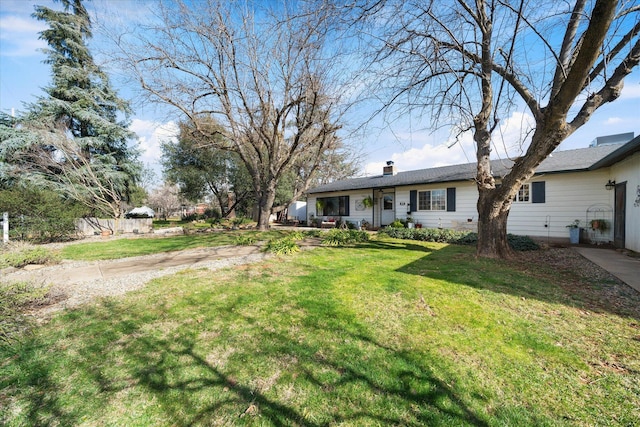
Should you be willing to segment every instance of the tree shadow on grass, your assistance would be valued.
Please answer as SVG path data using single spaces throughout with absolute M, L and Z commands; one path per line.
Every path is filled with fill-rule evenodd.
M 21 401 L 27 400 L 28 404 L 24 409 L 22 416 L 26 422 L 24 425 L 37 426 L 58 425 L 74 425 L 78 423 L 78 418 L 72 409 L 67 407 L 59 398 L 57 383 L 52 377 L 53 372 L 50 366 L 37 360 L 26 360 L 21 356 L 17 356 L 8 362 L 28 366 L 19 379 L 9 375 L 4 376 L 0 381 L 0 425 L 14 425 L 10 424 L 11 397 L 20 396 Z
M 471 248 L 454 245 L 449 245 L 436 250 L 417 260 L 403 266 L 396 271 L 408 274 L 417 275 L 459 284 L 483 290 L 551 303 L 564 305 L 594 312 L 611 314 L 640 320 L 640 294 L 614 277 L 600 280 L 586 280 L 571 264 L 567 266 L 554 259 L 554 252 L 535 251 L 519 253 L 519 258 L 514 260 L 476 259 Z
M 487 422 L 473 411 L 456 392 L 454 387 L 445 383 L 424 366 L 416 356 L 386 347 L 365 336 L 336 331 L 351 340 L 353 344 L 367 347 L 378 353 L 379 361 L 393 366 L 393 374 L 387 373 L 385 378 L 380 378 L 381 368 L 367 369 L 359 361 L 337 355 L 328 355 L 319 348 L 302 343 L 292 344 L 290 337 L 276 333 L 267 333 L 270 349 L 268 359 L 285 358 L 298 361 L 289 367 L 295 378 L 295 386 L 307 390 L 311 388 L 316 395 L 313 399 L 323 400 L 328 412 L 320 413 L 318 408 L 306 408 L 304 403 L 292 402 L 270 390 L 261 391 L 252 383 L 255 378 L 240 380 L 236 377 L 251 374 L 253 362 L 249 353 L 237 356 L 248 358 L 243 373 L 213 364 L 195 348 L 195 343 L 190 340 L 170 343 L 148 337 L 138 341 L 130 350 L 129 357 L 133 357 L 147 367 L 134 374 L 139 384 L 147 388 L 163 406 L 173 425 L 208 425 L 212 423 L 243 424 L 259 421 L 272 425 L 328 426 L 342 423 L 363 425 L 463 425 L 486 426 Z M 204 394 L 217 395 L 213 403 L 203 404 L 200 397 Z M 395 414 L 388 410 L 390 403 L 402 405 L 402 409 Z M 161 358 L 148 358 L 147 355 L 163 353 Z M 194 373 L 177 380 L 182 374 L 178 371 Z M 371 405 L 370 399 L 377 400 L 381 407 Z M 180 364 L 173 364 L 168 360 L 181 360 Z M 220 417 L 221 412 L 234 414 Z
M 43 356 L 43 352 L 53 351 L 35 340 L 10 362 L 26 373 L 26 379 L 16 376 L 1 380 L 0 404 L 14 398 L 24 403 L 27 422 L 32 425 L 71 425 L 105 421 L 93 418 L 100 407 L 112 417 L 120 412 L 109 407 L 120 399 L 130 400 L 141 399 L 141 404 L 125 401 L 121 410 L 152 411 L 145 415 L 151 420 L 176 426 L 253 424 L 326 426 L 340 423 L 362 425 L 476 425 L 503 424 L 550 425 L 555 423 L 534 411 L 504 406 L 492 413 L 485 407 L 491 403 L 476 390 L 456 385 L 457 373 L 449 371 L 446 361 L 429 353 L 430 349 L 394 348 L 355 315 L 350 313 L 331 293 L 332 286 L 339 286 L 339 272 L 313 270 L 296 277 L 286 309 L 274 301 L 267 306 L 268 313 L 246 312 L 247 305 L 260 302 L 260 298 L 247 301 L 244 296 L 213 298 L 215 305 L 208 306 L 186 291 L 180 298 L 186 305 L 183 310 L 194 312 L 188 317 L 171 318 L 157 302 L 104 300 L 98 309 L 81 309 L 69 314 L 73 354 Z M 552 282 L 532 289 L 522 269 L 510 262 L 475 260 L 469 248 L 447 246 L 436 249 L 413 243 L 367 243 L 368 248 L 414 250 L 425 255 L 397 270 L 404 273 L 424 276 L 485 290 L 558 303 L 566 303 L 566 292 Z M 94 391 L 94 395 L 78 398 L 70 386 L 60 387 L 60 376 L 75 375 L 90 382 L 83 388 Z M 327 287 L 310 289 L 308 283 L 321 283 L 326 279 Z M 495 267 L 509 270 L 496 280 Z M 118 371 L 111 370 L 116 365 L 122 365 Z
M 399 398 L 407 403 L 422 407 L 434 405 L 433 412 L 419 411 L 413 424 L 436 423 L 440 418 L 455 419 L 477 426 L 488 425 L 465 406 L 463 400 L 456 397 L 454 392 L 440 381 L 424 372 L 407 369 L 398 373 L 402 385 L 396 388 L 385 387 L 366 374 L 326 359 L 315 359 L 316 368 L 329 369 L 340 373 L 340 379 L 336 381 L 329 381 L 319 378 L 316 371 L 308 368 L 303 368 L 304 380 L 326 395 L 328 400 L 332 400 L 331 393 L 337 388 L 346 387 L 351 383 L 363 384 L 369 391 L 382 396 Z M 250 387 L 238 383 L 189 349 L 183 353 L 192 357 L 194 362 L 207 369 L 218 379 L 217 385 L 222 385 L 236 395 L 236 400 L 247 402 L 248 406 L 255 405 L 259 408 L 261 416 L 278 425 L 300 424 L 314 426 L 334 425 L 338 423 L 362 420 L 390 425 L 396 425 L 403 422 L 403 419 L 377 412 L 369 412 L 365 409 L 351 411 L 348 415 L 333 412 L 327 421 L 314 421 L 304 415 L 301 408 L 296 408 L 280 403 L 276 399 L 272 399 Z M 214 413 L 218 406 L 212 406 L 198 413 L 189 424 L 206 419 L 206 415 Z M 413 392 L 408 385 L 415 382 L 429 384 L 430 392 Z M 438 403 L 446 400 L 453 402 L 452 408 L 439 407 Z
M 122 342 L 122 352 L 137 367 L 132 374 L 136 382 L 147 389 L 162 406 L 172 425 L 244 424 L 326 426 L 344 423 L 348 425 L 464 425 L 487 426 L 490 420 L 509 422 L 509 415 L 487 415 L 485 398 L 472 391 L 457 388 L 455 373 L 447 374 L 446 362 L 438 363 L 438 358 L 407 350 L 394 348 L 375 338 L 375 334 L 331 295 L 330 288 L 339 284 L 337 279 L 325 289 L 310 291 L 306 285 L 307 277 L 299 277 L 297 285 L 302 291 L 290 299 L 286 313 L 242 313 L 246 302 L 239 298 L 225 302 L 224 309 L 207 312 L 202 322 L 203 329 L 220 321 L 212 340 L 201 341 L 204 333 L 175 332 L 175 336 L 163 338 L 149 334 Z M 549 424 L 549 420 L 532 412 L 519 414 L 518 420 L 533 424 Z M 290 324 L 279 318 L 298 313 Z M 220 357 L 219 351 L 230 350 L 228 357 Z
M 126 419 L 113 419 L 118 413 L 139 412 L 154 425 L 286 425 L 327 426 L 341 423 L 361 425 L 488 425 L 484 415 L 479 415 L 458 391 L 437 374 L 420 355 L 394 349 L 376 340 L 366 327 L 341 307 L 339 302 L 328 296 L 321 298 L 306 291 L 292 299 L 290 310 L 299 312 L 298 324 L 302 337 L 292 336 L 288 323 L 270 325 L 269 319 L 241 313 L 245 302 L 241 297 L 231 298 L 215 311 L 199 306 L 201 322 L 178 321 L 165 331 L 155 317 L 144 314 L 144 303 L 130 304 L 106 299 L 97 309 L 82 309 L 70 313 L 73 343 L 67 343 L 73 353 L 58 355 L 35 339 L 24 346 L 19 357 L 12 361 L 23 372 L 29 372 L 27 381 L 14 377 L 6 380 L 22 384 L 8 391 L 4 382 L 0 397 L 19 400 L 28 413 L 24 417 L 29 425 L 74 425 L 82 423 L 101 423 L 105 413 L 111 422 L 126 423 Z M 66 381 L 63 377 L 77 378 L 86 394 L 79 398 L 77 386 Z M 225 349 L 232 349 L 228 357 L 212 357 Z M 211 330 L 216 323 L 225 331 Z M 473 403 L 482 406 L 478 397 Z

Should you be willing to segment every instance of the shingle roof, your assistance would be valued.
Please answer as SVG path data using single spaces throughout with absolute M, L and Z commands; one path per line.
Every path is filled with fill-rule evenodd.
M 633 139 L 629 143 L 623 144 L 617 149 L 596 162 L 590 166 L 589 170 L 594 170 L 598 169 L 602 167 L 607 167 L 612 165 L 620 161 L 637 152 L 640 152 L 640 135 Z
M 381 175 L 343 180 L 334 182 L 313 188 L 307 192 L 311 194 L 315 193 L 377 188 L 384 188 L 409 185 L 471 180 L 475 179 L 476 171 L 476 163 L 463 164 L 409 171 L 386 176 Z M 626 151 L 627 146 L 640 147 L 640 136 L 625 144 L 609 144 L 586 148 L 554 152 L 540 164 L 535 174 L 548 173 L 557 173 L 590 170 L 600 162 L 619 152 Z M 495 176 L 504 176 L 513 164 L 512 160 L 492 160 L 492 170 Z M 600 167 L 608 166 L 603 163 Z

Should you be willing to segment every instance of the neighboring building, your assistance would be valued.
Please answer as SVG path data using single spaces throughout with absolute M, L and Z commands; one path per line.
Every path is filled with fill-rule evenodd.
M 535 175 L 522 186 L 511 208 L 507 230 L 510 233 L 554 240 L 569 240 L 568 225 L 579 218 L 583 241 L 595 243 L 613 242 L 616 246 L 640 252 L 640 136 L 635 138 L 633 133 L 597 138 L 589 148 L 553 152 L 538 168 Z M 313 216 L 325 220 L 336 218 L 356 223 L 366 221 L 376 227 L 388 225 L 396 219 L 405 219 L 409 216 L 426 228 L 473 229 L 477 227 L 477 188 L 475 183 L 476 167 L 474 163 L 403 172 L 397 172 L 394 163 L 389 161 L 382 175 L 342 180 L 308 190 L 308 220 Z M 492 166 L 497 182 L 508 171 L 513 162 L 509 160 L 493 160 Z M 592 229 L 591 224 L 604 219 L 605 228 Z
M 287 221 L 304 221 L 307 217 L 307 203 L 302 201 L 295 201 L 288 205 L 287 214 Z
M 141 206 L 143 207 L 138 207 L 131 210 L 124 215 L 128 218 L 154 218 L 155 214 L 154 210 L 149 207 L 145 206 Z

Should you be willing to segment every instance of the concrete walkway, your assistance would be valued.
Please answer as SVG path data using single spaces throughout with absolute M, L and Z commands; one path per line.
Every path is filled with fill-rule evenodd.
M 639 292 L 640 292 L 640 258 L 633 258 L 612 249 L 581 247 L 573 247 L 573 249 L 586 258 L 609 272 L 616 277 Z

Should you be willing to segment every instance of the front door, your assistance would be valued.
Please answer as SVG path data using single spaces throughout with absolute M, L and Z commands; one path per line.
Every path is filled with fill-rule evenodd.
M 395 193 L 391 192 L 385 192 L 382 196 L 381 205 L 381 213 L 380 217 L 382 226 L 386 226 L 392 223 L 395 219 L 395 205 L 394 201 L 395 197 Z
M 614 245 L 618 248 L 625 248 L 625 238 L 626 226 L 625 222 L 626 214 L 625 210 L 626 204 L 626 182 L 616 184 L 615 188 L 614 219 Z

